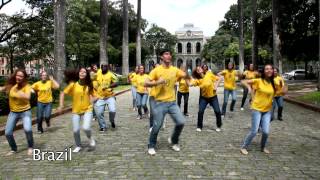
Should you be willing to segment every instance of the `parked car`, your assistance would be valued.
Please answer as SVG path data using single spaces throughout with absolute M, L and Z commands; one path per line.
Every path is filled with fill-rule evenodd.
M 296 70 L 292 70 L 291 72 L 284 73 L 283 77 L 286 79 L 290 80 L 303 79 L 305 78 L 305 70 L 303 69 L 294 69 Z

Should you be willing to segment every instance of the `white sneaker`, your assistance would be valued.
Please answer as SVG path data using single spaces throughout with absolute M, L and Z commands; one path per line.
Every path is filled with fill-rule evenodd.
M 149 130 L 149 133 L 153 132 L 152 131 L 152 126 Z
M 181 151 L 180 150 L 180 148 L 178 144 L 176 144 L 172 146 L 172 149 L 177 152 Z
M 97 146 L 96 145 L 96 142 L 92 137 L 90 141 L 90 146 L 93 147 Z
M 72 152 L 77 153 L 81 150 L 81 149 L 82 148 L 77 146 Z
M 201 128 L 197 128 L 196 130 L 197 132 L 201 132 L 203 130 Z
M 241 108 L 241 111 L 245 110 L 243 109 L 245 108 Z
M 154 148 L 149 148 L 148 150 L 148 154 L 152 156 L 156 154 L 156 152 Z
M 171 144 L 172 144 L 172 140 L 170 136 L 168 139 L 168 143 Z
M 219 128 L 214 129 L 217 131 L 215 132 L 221 132 L 221 129 Z

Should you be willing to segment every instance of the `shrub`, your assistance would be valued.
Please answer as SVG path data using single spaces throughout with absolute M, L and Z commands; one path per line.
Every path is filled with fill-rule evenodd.
M 122 76 L 118 78 L 119 80 L 119 85 L 129 85 L 128 81 L 128 77 L 126 76 Z

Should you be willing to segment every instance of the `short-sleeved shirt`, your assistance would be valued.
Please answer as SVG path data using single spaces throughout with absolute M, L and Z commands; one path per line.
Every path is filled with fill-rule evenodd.
M 283 78 L 280 76 L 276 76 L 274 79 L 275 89 L 276 87 L 276 92 L 275 96 L 277 97 L 278 96 L 283 96 L 284 94 L 282 91 L 282 89 L 285 84 Z
M 219 80 L 219 78 L 212 73 L 208 71 L 202 79 L 194 80 L 193 80 L 191 84 L 200 87 L 200 93 L 202 97 L 209 98 L 216 96 L 216 90 L 214 90 L 214 85 L 217 80 Z
M 185 74 L 183 71 L 177 68 L 172 66 L 166 67 L 162 65 L 161 65 L 151 71 L 149 75 L 150 80 L 154 80 L 156 81 L 161 78 L 165 80 L 166 84 L 157 85 L 155 88 L 156 88 L 156 92 L 154 97 L 156 101 L 166 102 L 170 102 L 175 101 L 176 97 L 175 96 L 175 84 L 177 80 L 177 79 L 182 78 Z
M 224 78 L 224 89 L 229 90 L 235 90 L 236 88 L 236 77 L 237 71 L 235 70 L 224 70 L 223 69 L 222 74 Z
M 134 79 L 137 74 L 134 72 L 129 75 L 129 76 L 131 84 L 131 85 L 136 87 L 135 80 L 136 79 Z
M 10 89 L 9 96 L 9 105 L 10 111 L 15 112 L 22 112 L 31 109 L 30 100 L 28 99 L 23 99 L 18 97 L 18 93 L 21 92 L 27 94 L 31 94 L 31 86 L 28 84 L 23 87 L 24 88 L 19 89 L 17 88 L 17 84 Z
M 92 111 L 92 105 L 90 101 L 89 87 L 87 86 L 80 85 L 78 82 L 72 82 L 66 87 L 65 88 L 63 92 L 68 95 L 72 96 L 72 113 L 79 114 L 83 114 L 83 113 Z
M 138 93 L 148 93 L 148 89 L 145 86 L 145 82 L 147 78 L 148 80 L 149 76 L 146 74 L 142 74 L 144 75 L 137 74 L 133 79 L 135 83 L 137 90 Z
M 262 112 L 267 112 L 271 110 L 272 106 L 272 101 L 275 93 L 272 85 L 271 82 L 269 82 L 260 78 L 259 78 L 251 80 L 253 83 L 252 84 L 255 88 L 255 93 L 251 106 L 252 109 Z
M 38 99 L 37 97 L 38 102 L 45 103 L 51 103 L 53 101 L 52 92 L 53 82 L 50 80 L 48 80 L 44 82 L 43 81 L 39 81 L 33 84 L 32 87 L 37 93 Z
M 257 72 L 256 71 L 246 70 L 243 74 L 245 77 L 245 79 L 253 79 L 257 77 Z
M 179 85 L 178 91 L 182 93 L 188 93 L 189 91 L 189 87 L 185 79 L 181 79 L 180 78 L 179 83 L 178 87 Z
M 106 98 L 110 97 L 114 95 L 113 90 L 112 88 L 109 88 L 111 84 L 116 82 L 118 81 L 117 77 L 111 72 L 109 70 L 106 74 L 98 73 L 97 75 L 97 79 L 93 83 L 95 94 L 98 98 Z

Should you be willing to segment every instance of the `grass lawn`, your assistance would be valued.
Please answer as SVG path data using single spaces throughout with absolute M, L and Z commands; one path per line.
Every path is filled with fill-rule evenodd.
M 310 103 L 320 106 L 320 92 L 316 91 L 318 92 L 311 92 L 306 94 L 302 96 L 297 97 L 297 99 Z
M 130 85 L 122 85 L 124 86 L 119 86 L 115 88 L 114 87 L 114 92 L 117 92 L 128 89 L 132 86 Z M 65 106 L 67 106 L 71 105 L 72 98 L 69 96 L 65 96 Z M 0 116 L 0 125 L 3 124 L 5 124 L 7 120 L 7 116 L 6 115 L 4 116 Z M 31 109 L 32 111 L 32 117 L 36 117 L 36 106 Z M 52 109 L 56 109 L 59 105 L 59 102 L 57 101 L 54 103 L 53 104 Z

